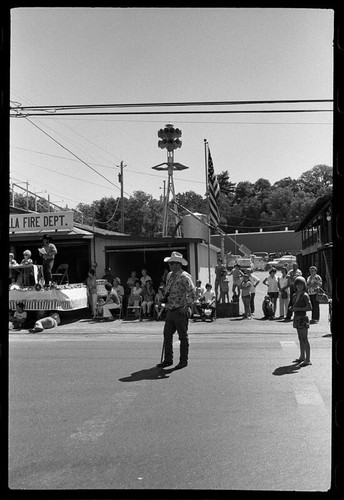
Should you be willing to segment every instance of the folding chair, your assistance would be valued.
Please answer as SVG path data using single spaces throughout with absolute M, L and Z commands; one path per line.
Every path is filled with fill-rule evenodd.
M 57 281 L 57 284 L 62 284 L 65 279 L 66 284 L 67 283 L 69 282 L 68 271 L 69 265 L 67 264 L 60 264 L 57 268 L 56 273 L 52 273 L 52 279 L 53 281 Z
M 126 319 L 128 319 L 133 316 L 137 319 L 141 320 L 141 311 L 142 313 L 141 306 L 142 296 L 134 296 L 133 299 L 133 304 L 130 303 L 130 297 L 127 307 L 126 315 Z
M 123 297 L 119 296 L 120 302 L 119 307 L 115 307 L 110 309 L 112 316 L 116 318 L 121 319 L 122 315 L 122 298 Z

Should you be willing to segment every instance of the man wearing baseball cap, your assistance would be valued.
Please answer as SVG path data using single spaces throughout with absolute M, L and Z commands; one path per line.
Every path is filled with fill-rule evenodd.
M 162 368 L 173 365 L 173 335 L 177 330 L 180 342 L 180 360 L 174 369 L 180 369 L 186 367 L 188 363 L 189 346 L 188 335 L 188 324 L 191 313 L 191 307 L 195 298 L 195 288 L 190 274 L 183 270 L 182 267 L 188 264 L 181 253 L 174 251 L 170 257 L 166 257 L 163 261 L 168 263 L 170 270 L 166 279 L 165 295 L 166 303 L 166 310 L 167 314 L 163 333 L 164 339 L 164 360 L 158 366 Z

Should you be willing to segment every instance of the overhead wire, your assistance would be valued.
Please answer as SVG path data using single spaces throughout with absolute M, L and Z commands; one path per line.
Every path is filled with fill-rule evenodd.
M 55 112 L 50 115 L 57 116 L 91 116 L 95 115 L 100 116 L 116 116 L 120 115 L 122 116 L 145 115 L 177 115 L 200 114 L 258 114 L 303 113 L 312 113 L 333 112 L 333 110 L 323 109 L 301 109 L 285 110 L 227 110 L 181 111 L 150 111 L 118 112 L 75 112 L 61 113 Z M 18 113 L 10 115 L 10 117 L 22 118 L 33 117 L 42 117 L 48 115 L 45 113 L 30 112 L 30 114 L 24 113 L 20 114 Z
M 30 110 L 35 109 L 44 109 L 49 110 L 64 109 L 64 110 L 75 109 L 113 108 L 150 107 L 181 107 L 204 106 L 247 105 L 274 104 L 287 104 L 333 102 L 333 99 L 286 99 L 282 100 L 243 100 L 221 101 L 200 101 L 178 102 L 168 102 L 134 103 L 122 103 L 100 104 L 90 104 L 68 105 L 57 105 L 21 106 L 16 106 L 16 108 L 26 109 Z
M 58 141 L 36 124 L 31 121 L 27 116 L 26 120 L 38 129 L 52 140 L 61 147 L 67 151 L 73 156 L 76 158 L 93 171 L 98 175 L 104 179 L 118 189 L 120 189 L 119 186 L 118 186 L 109 179 L 95 169 L 81 158 L 70 150 L 70 149 L 65 146 Z M 127 194 L 129 197 L 129 193 L 124 193 Z

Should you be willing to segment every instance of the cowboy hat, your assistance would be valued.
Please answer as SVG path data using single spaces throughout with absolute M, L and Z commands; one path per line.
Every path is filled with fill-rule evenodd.
M 178 262 L 182 265 L 184 266 L 188 265 L 188 262 L 184 259 L 182 254 L 178 252 L 174 251 L 175 252 L 172 252 L 170 257 L 166 257 L 164 258 L 164 262 L 170 262 L 168 263 L 174 262 Z

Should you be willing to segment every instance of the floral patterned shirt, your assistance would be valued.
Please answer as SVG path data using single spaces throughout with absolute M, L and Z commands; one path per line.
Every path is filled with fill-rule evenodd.
M 313 275 L 310 275 L 307 279 L 308 294 L 311 295 L 313 295 L 317 293 L 317 289 L 322 286 L 322 281 L 321 277 L 317 274 Z
M 180 308 L 186 306 L 191 306 L 195 299 L 195 287 L 193 283 L 192 278 L 188 272 L 184 271 L 178 271 L 174 273 L 171 271 L 167 276 L 166 280 L 165 295 L 167 298 L 167 303 L 166 308 L 169 310 Z

